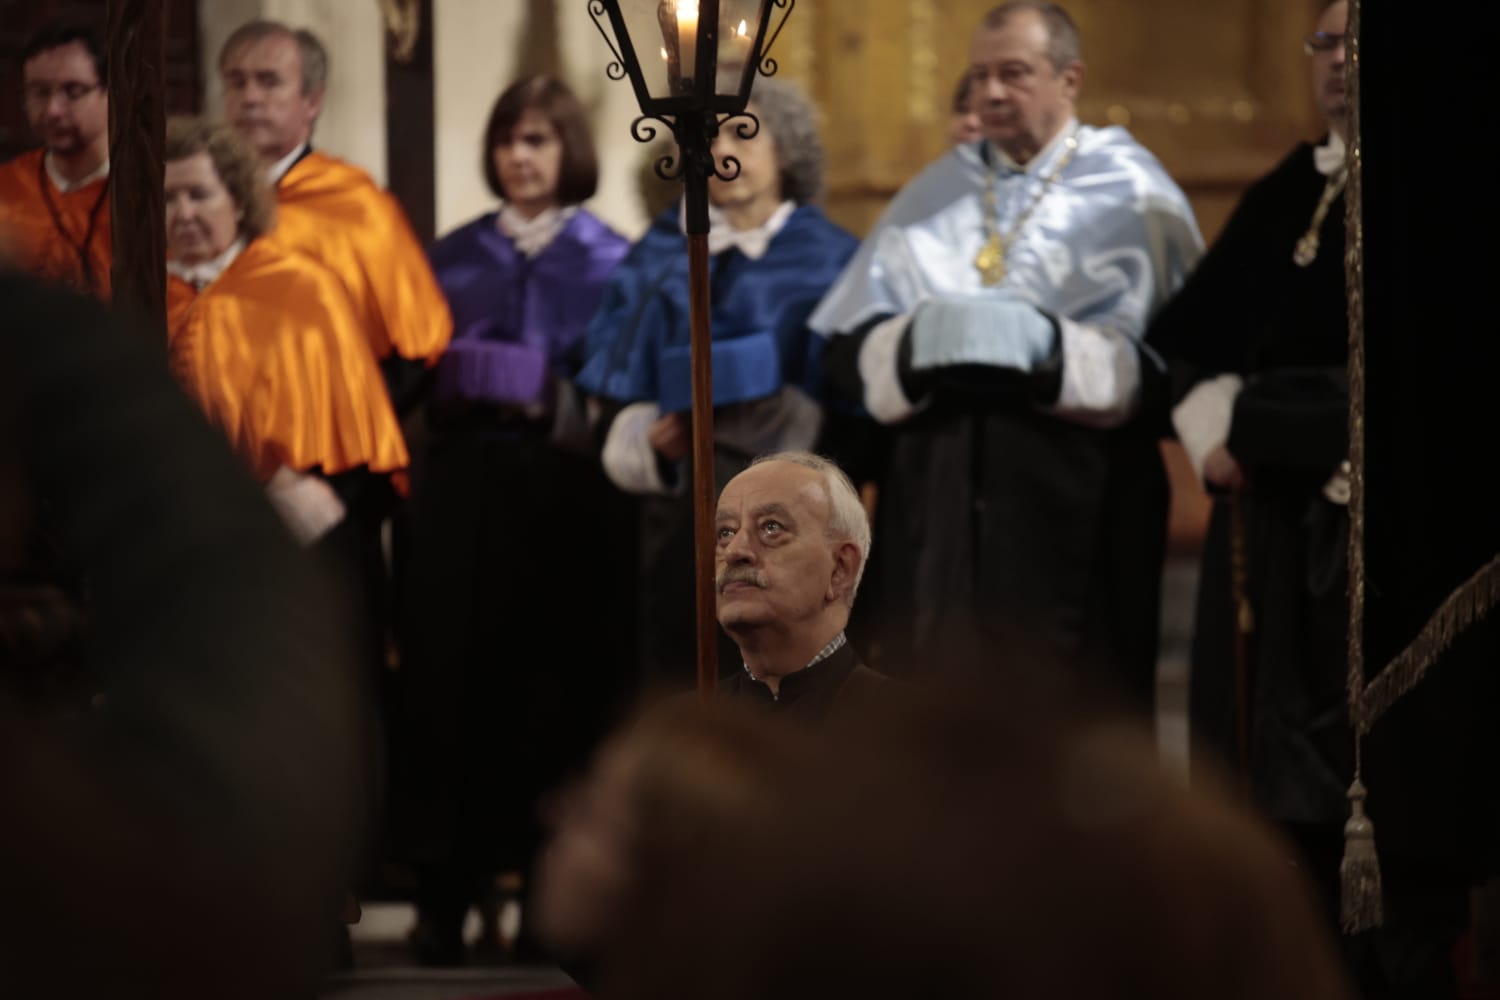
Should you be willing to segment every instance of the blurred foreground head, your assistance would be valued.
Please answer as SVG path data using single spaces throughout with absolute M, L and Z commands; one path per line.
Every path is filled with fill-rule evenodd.
M 765 998 L 887 997 L 1298 998 L 1337 1000 L 1348 995 L 1313 904 L 1279 842 L 1221 795 L 1190 792 L 1163 775 L 1146 734 L 1112 717 L 1071 715 L 1042 693 L 1012 690 L 1002 698 L 971 691 L 958 698 L 922 691 L 903 704 L 881 704 L 817 733 L 686 701 L 663 705 L 610 743 L 544 860 L 538 911 L 553 944 L 593 963 L 601 998 Z
M 25 586 L 16 600 L 0 601 L 0 797 L 0 992 L 9 997 L 252 998 L 308 996 L 329 962 L 360 812 L 356 759 L 360 723 L 343 612 L 226 445 L 172 381 L 161 355 L 92 302 L 0 272 L 0 571 Z M 86 640 L 75 644 L 27 595 L 38 570 L 31 543 L 40 520 L 85 586 Z M 20 655 L 45 672 L 62 649 L 76 656 L 87 696 L 60 709 L 18 697 L 11 671 Z

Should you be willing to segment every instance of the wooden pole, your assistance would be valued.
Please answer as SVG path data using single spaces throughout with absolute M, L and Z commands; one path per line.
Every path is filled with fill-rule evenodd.
M 717 679 L 717 628 L 714 555 L 715 551 L 714 527 L 716 492 L 713 432 L 710 309 L 707 238 L 704 234 L 689 235 L 692 387 L 692 435 L 697 624 L 698 691 L 705 700 L 714 697 Z
M 166 245 L 164 207 L 165 43 L 163 0 L 107 0 L 107 27 L 112 256 L 112 296 L 115 309 L 165 344 L 166 335 Z
M 697 628 L 697 689 L 701 698 L 709 700 L 716 694 L 718 625 L 716 615 L 714 522 L 716 502 L 716 489 L 713 432 L 713 410 L 710 301 L 707 235 L 707 173 L 701 169 L 703 160 L 686 154 L 685 188 L 690 274 L 690 321 L 692 381 L 692 448 Z

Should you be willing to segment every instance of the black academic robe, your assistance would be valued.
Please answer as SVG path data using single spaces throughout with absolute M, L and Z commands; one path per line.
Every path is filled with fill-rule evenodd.
M 782 679 L 775 694 L 764 682 L 755 678 L 741 665 L 720 684 L 717 695 L 720 700 L 800 723 L 817 725 L 839 711 L 845 711 L 871 697 L 888 681 L 884 676 L 863 665 L 852 646 L 847 642 L 825 659 Z
M 436 365 L 423 438 L 416 448 L 402 612 L 403 664 L 395 686 L 393 852 L 421 877 L 418 899 L 434 948 L 418 947 L 424 960 L 459 959 L 462 921 L 471 901 L 484 898 L 498 870 L 528 868 L 540 844 L 538 800 L 588 757 L 613 720 L 631 666 L 628 574 L 634 551 L 633 506 L 609 485 L 588 450 L 581 404 L 570 381 L 581 361 L 582 333 L 627 243 L 586 212 L 578 212 L 536 256 L 525 257 L 489 213 L 442 238 L 431 250 L 433 266 L 454 318 L 456 334 Z M 589 628 L 578 628 L 579 598 L 590 607 Z
M 874 531 L 878 543 L 863 597 L 876 668 L 895 676 L 990 676 L 1003 667 L 1042 672 L 1068 668 L 1090 677 L 1098 690 L 1149 706 L 1153 691 L 1168 488 L 1154 433 L 1141 419 L 1108 431 L 1072 423 L 1043 412 L 1038 403 L 1057 395 L 1056 371 L 1035 376 L 1000 373 L 976 388 L 957 383 L 933 388 L 933 403 L 913 418 L 889 430 Z M 861 382 L 858 359 L 861 335 L 833 338 L 827 358 L 832 382 L 857 399 Z
M 1342 193 L 1332 203 L 1319 231 L 1320 248 L 1310 267 L 1297 266 L 1292 250 L 1307 230 L 1328 178 L 1315 169 L 1312 145 L 1302 144 L 1248 190 L 1219 237 L 1182 290 L 1165 306 L 1148 332 L 1148 342 L 1167 359 L 1178 398 L 1203 379 L 1234 372 L 1245 380 L 1235 404 L 1227 446 L 1248 475 L 1248 491 L 1236 498 L 1218 497 L 1205 543 L 1192 652 L 1190 724 L 1199 748 L 1236 760 L 1235 610 L 1231 596 L 1231 503 L 1240 504 L 1245 526 L 1247 594 L 1254 621 L 1246 649 L 1250 681 L 1250 777 L 1256 800 L 1271 818 L 1290 824 L 1342 823 L 1353 761 L 1344 690 L 1347 618 L 1347 509 L 1326 497 L 1323 487 L 1347 455 L 1346 316 L 1344 273 L 1345 223 Z

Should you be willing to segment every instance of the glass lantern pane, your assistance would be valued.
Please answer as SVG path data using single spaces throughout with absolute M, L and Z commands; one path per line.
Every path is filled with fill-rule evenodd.
M 686 92 L 684 82 L 693 76 L 697 42 L 698 0 L 616 0 L 629 40 L 620 39 L 623 52 L 626 45 L 633 48 L 647 94 L 652 99 L 680 96 Z
M 772 0 L 720 0 L 717 79 L 714 92 L 721 96 L 734 96 L 743 92 L 756 68 L 752 60 L 757 34 L 760 30 L 764 9 Z

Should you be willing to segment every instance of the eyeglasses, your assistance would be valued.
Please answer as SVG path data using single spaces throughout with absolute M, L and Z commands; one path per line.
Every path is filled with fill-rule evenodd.
M 94 92 L 104 89 L 101 83 L 88 84 L 80 82 L 70 82 L 54 86 L 49 84 L 29 84 L 24 87 L 24 100 L 29 105 L 43 107 L 49 103 L 54 96 L 60 95 L 67 104 L 76 104 Z
M 1331 33 L 1318 31 L 1308 35 L 1303 42 L 1304 51 L 1309 57 L 1315 54 L 1331 52 L 1344 45 L 1346 40 L 1346 35 L 1342 33 Z

